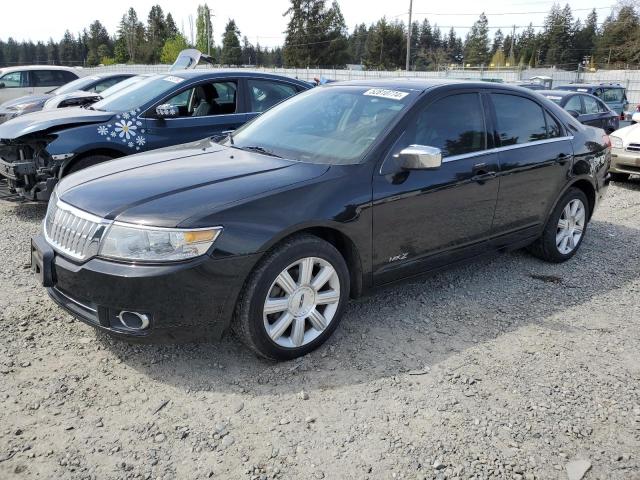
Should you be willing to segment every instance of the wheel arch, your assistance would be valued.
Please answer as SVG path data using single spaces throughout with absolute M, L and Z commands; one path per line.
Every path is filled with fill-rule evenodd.
M 81 160 L 88 157 L 96 155 L 102 155 L 107 156 L 113 159 L 122 157 L 126 155 L 125 153 L 119 150 L 111 148 L 99 148 L 85 151 L 73 157 L 66 162 L 60 172 L 60 179 L 64 176 L 68 170 L 70 168 L 76 163 Z
M 589 220 L 590 220 L 595 208 L 596 204 L 596 191 L 594 185 L 588 180 L 583 178 L 575 181 L 570 184 L 565 191 L 566 191 L 570 188 L 576 188 L 582 191 L 586 196 L 588 200 L 589 204 L 588 206 L 589 210 Z
M 356 298 L 361 296 L 364 290 L 364 279 L 361 255 L 358 248 L 355 243 L 349 236 L 339 229 L 331 226 L 323 225 L 307 225 L 285 233 L 270 242 L 265 249 L 265 253 L 285 241 L 295 236 L 304 234 L 313 235 L 326 241 L 335 247 L 344 258 L 349 270 L 350 280 L 350 298 Z

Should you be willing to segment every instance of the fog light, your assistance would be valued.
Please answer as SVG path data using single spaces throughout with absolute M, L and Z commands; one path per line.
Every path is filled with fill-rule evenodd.
M 149 327 L 149 317 L 145 314 L 129 311 L 122 311 L 116 316 L 122 325 L 127 328 L 133 330 L 143 330 Z

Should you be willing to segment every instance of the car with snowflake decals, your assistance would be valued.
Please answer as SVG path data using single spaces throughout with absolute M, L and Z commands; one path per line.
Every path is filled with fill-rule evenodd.
M 173 70 L 169 73 L 153 75 L 129 86 L 90 106 L 35 112 L 12 119 L 0 125 L 0 175 L 6 177 L 11 190 L 30 200 L 47 201 L 59 179 L 73 172 L 113 159 L 144 151 L 225 135 L 274 105 L 302 91 L 312 88 L 312 84 L 285 76 L 244 70 L 203 69 L 199 70 Z

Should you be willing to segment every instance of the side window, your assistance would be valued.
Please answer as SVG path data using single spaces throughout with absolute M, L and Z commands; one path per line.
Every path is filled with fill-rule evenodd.
M 61 70 L 59 71 L 58 71 L 62 78 L 62 84 L 75 80 L 79 77 L 71 72 L 65 70 Z
M 547 138 L 546 123 L 543 110 L 538 104 L 533 101 L 523 97 L 507 94 L 493 94 L 492 97 L 496 113 L 497 123 L 497 128 L 501 141 L 502 146 L 521 144 L 541 140 Z
M 598 101 L 599 108 L 600 112 L 609 112 L 610 110 L 608 106 L 603 102 L 602 101 Z
M 565 103 L 564 109 L 568 111 L 575 111 L 581 114 L 584 113 L 582 107 L 582 105 L 580 99 L 581 95 L 575 95 L 571 97 L 570 97 L 566 104 Z
M 250 94 L 251 108 L 251 112 L 263 112 L 279 102 L 296 94 L 297 90 L 294 86 L 279 82 L 273 81 L 248 79 L 248 86 Z
M 601 97 L 604 102 L 621 102 L 623 98 L 623 90 L 615 88 L 613 89 L 605 89 Z
M 585 110 L 586 115 L 587 114 L 594 114 L 599 113 L 599 109 L 598 102 L 596 99 L 585 95 L 583 98 Z
M 168 100 L 161 102 L 178 107 L 179 117 L 191 117 L 206 116 L 235 113 L 236 109 L 237 95 L 237 86 L 235 82 L 231 81 L 223 82 L 210 82 L 197 85 L 181 92 Z
M 407 132 L 407 145 L 414 144 L 436 147 L 442 150 L 443 157 L 447 157 L 479 151 L 486 149 L 486 135 L 484 117 L 480 96 L 475 93 L 466 93 L 453 95 L 440 99 L 428 106 L 418 114 L 411 127 Z M 459 108 L 462 104 L 466 108 Z
M 557 138 L 562 136 L 562 130 L 559 124 L 549 113 L 545 111 L 546 120 L 547 124 L 548 138 Z
M 26 72 L 12 72 L 6 74 L 0 78 L 0 83 L 3 83 L 5 88 L 16 88 L 23 87 L 26 79 Z
M 59 86 L 65 83 L 63 77 L 60 75 L 58 75 L 58 71 L 46 70 L 33 70 L 32 73 L 32 78 L 35 87 L 52 87 Z

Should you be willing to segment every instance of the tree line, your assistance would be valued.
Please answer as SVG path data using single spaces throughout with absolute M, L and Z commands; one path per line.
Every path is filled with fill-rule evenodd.
M 292 0 L 289 8 L 284 14 L 288 20 L 282 47 L 266 48 L 250 42 L 233 19 L 229 19 L 223 32 L 221 45 L 215 44 L 210 9 L 207 4 L 198 6 L 195 21 L 189 17 L 189 34 L 178 28 L 173 17 L 157 4 L 151 8 L 144 22 L 132 7 L 123 16 L 116 32 L 111 35 L 100 21 L 96 20 L 80 33 L 74 34 L 67 30 L 58 42 L 51 39 L 47 42 L 18 41 L 12 38 L 0 41 L 0 66 L 28 64 L 46 64 L 90 66 L 119 63 L 172 63 L 181 49 L 193 47 L 211 55 L 222 65 L 252 65 L 274 67 L 343 67 L 348 64 L 358 64 L 370 69 L 399 69 L 405 67 L 407 26 L 402 20 L 382 18 L 371 25 L 361 24 L 349 31 L 337 0 Z M 570 6 L 553 4 L 542 26 L 514 27 L 505 32 L 498 28 L 491 36 L 489 20 L 483 12 L 462 39 L 453 27 L 445 31 L 427 18 L 411 23 L 410 68 L 417 70 L 433 70 L 452 65 L 492 68 L 553 66 L 574 70 L 579 64 L 585 67 L 635 65 L 640 64 L 640 17 L 633 3 L 621 3 L 600 23 L 595 8 L 583 20 L 575 18 Z

